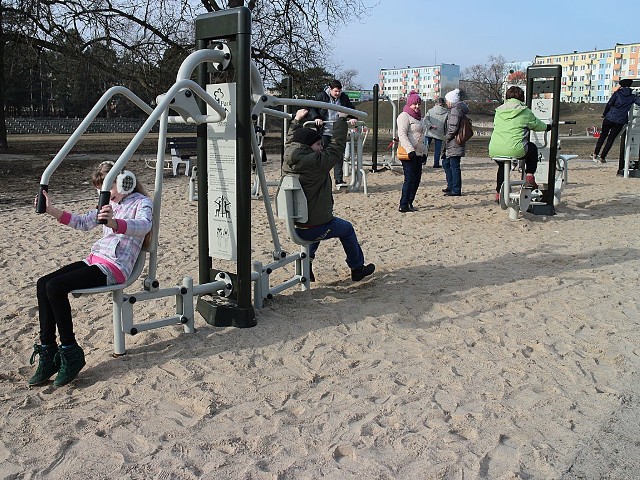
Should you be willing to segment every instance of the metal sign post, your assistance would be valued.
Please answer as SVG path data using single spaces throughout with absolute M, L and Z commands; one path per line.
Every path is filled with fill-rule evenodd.
M 242 7 L 201 15 L 196 18 L 196 44 L 198 49 L 229 49 L 229 62 L 224 67 L 220 64 L 218 68 L 233 76 L 236 82 L 220 85 L 220 99 L 227 95 L 234 101 L 229 113 L 235 113 L 235 118 L 228 118 L 227 125 L 235 127 L 235 144 L 226 136 L 203 125 L 198 126 L 198 230 L 199 278 L 200 284 L 210 282 L 218 272 L 212 268 L 212 256 L 225 252 L 232 252 L 229 257 L 236 261 L 236 273 L 233 283 L 234 292 L 233 301 L 198 298 L 197 309 L 207 322 L 215 326 L 251 327 L 257 325 L 251 299 L 251 138 L 252 134 L 250 73 L 251 69 L 251 17 L 249 8 Z M 197 82 L 215 97 L 216 86 L 208 86 L 211 64 L 202 64 L 197 67 Z M 228 178 L 228 168 L 233 162 L 235 167 L 235 179 Z M 213 137 L 227 144 L 212 149 Z M 227 171 L 223 171 L 220 162 L 226 163 Z
M 558 129 L 562 68 L 559 64 L 548 66 L 531 66 L 527 68 L 526 104 L 537 116 L 548 123 L 552 123 L 551 138 L 549 143 L 548 164 L 547 188 L 543 192 L 542 203 L 532 204 L 529 208 L 529 212 L 538 215 L 555 215 L 554 194 L 556 171 L 556 165 L 558 149 Z M 542 108 L 538 108 L 535 104 L 538 100 Z

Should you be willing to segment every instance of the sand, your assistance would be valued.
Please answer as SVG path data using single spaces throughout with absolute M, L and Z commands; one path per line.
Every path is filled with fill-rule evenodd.
M 493 201 L 495 166 L 489 159 L 463 159 L 463 197 L 443 197 L 444 172 L 426 167 L 416 202 L 418 213 L 397 213 L 402 175 L 398 172 L 368 173 L 369 193 L 336 193 L 336 214 L 353 222 L 368 260 L 378 265 L 374 277 L 358 284 L 350 281 L 339 241 L 323 243 L 313 269 L 318 280 L 308 292 L 290 288 L 256 311 L 258 326 L 249 329 L 213 328 L 196 314 L 196 334 L 184 334 L 178 325 L 127 337 L 127 355 L 113 358 L 110 295 L 96 295 L 72 300 L 77 337 L 86 354 L 87 364 L 73 384 L 57 389 L 50 383 L 29 389 L 26 382 L 35 369 L 28 362 L 39 331 L 34 285 L 38 277 L 85 254 L 99 232 L 75 232 L 33 212 L 31 204 L 38 178 L 25 178 L 24 202 L 0 206 L 3 220 L 0 299 L 2 318 L 0 389 L 0 478 L 257 479 L 365 478 L 386 479 L 559 479 L 636 478 L 640 469 L 640 404 L 639 253 L 640 211 L 639 180 L 616 177 L 616 161 L 597 166 L 587 159 L 572 160 L 569 183 L 554 217 L 525 215 L 515 223 Z M 188 178 L 165 176 L 158 276 L 164 286 L 177 285 L 185 274 L 197 277 L 196 206 L 187 200 Z M 267 262 L 270 253 L 263 204 L 253 200 L 254 259 Z M 57 204 L 78 212 L 93 207 L 95 196 L 88 184 L 85 191 L 51 189 Z M 146 303 L 135 310 L 137 320 L 172 315 L 172 299 Z M 135 166 L 149 183 L 153 175 L 141 164 Z M 280 240 L 293 250 L 284 228 Z

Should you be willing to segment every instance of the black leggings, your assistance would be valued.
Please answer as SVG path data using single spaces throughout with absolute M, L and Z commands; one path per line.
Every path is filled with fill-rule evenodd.
M 79 261 L 63 267 L 38 279 L 37 284 L 37 295 L 39 312 L 40 332 L 40 340 L 42 345 L 52 345 L 56 343 L 56 326 L 62 345 L 71 345 L 75 343 L 70 305 L 68 295 L 72 290 L 98 287 L 107 285 L 107 277 L 97 265 L 89 266 L 85 262 Z
M 535 174 L 537 169 L 538 157 L 538 149 L 536 143 L 528 142 L 527 152 L 523 158 L 525 163 L 525 174 Z M 504 168 L 502 163 L 495 162 L 498 163 L 496 192 L 500 192 L 501 187 L 504 181 Z
M 606 139 L 607 140 L 600 156 L 601 159 L 605 159 L 615 140 L 618 135 L 623 128 L 625 124 L 615 123 L 606 119 L 603 120 L 601 132 L 595 147 L 594 153 L 598 155 L 602 146 Z

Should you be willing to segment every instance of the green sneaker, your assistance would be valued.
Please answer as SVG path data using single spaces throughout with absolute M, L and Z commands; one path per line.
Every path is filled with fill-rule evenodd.
M 34 375 L 28 380 L 28 385 L 33 386 L 44 383 L 60 369 L 60 362 L 57 360 L 56 355 L 58 349 L 57 345 L 48 345 L 46 346 L 34 344 L 34 350 L 30 359 L 30 363 L 32 366 L 35 362 L 36 355 L 40 357 L 37 369 Z
M 59 387 L 67 384 L 75 379 L 80 371 L 86 364 L 83 351 L 79 345 L 76 344 L 66 348 L 60 347 L 56 355 L 60 362 L 60 369 L 54 381 L 54 386 Z

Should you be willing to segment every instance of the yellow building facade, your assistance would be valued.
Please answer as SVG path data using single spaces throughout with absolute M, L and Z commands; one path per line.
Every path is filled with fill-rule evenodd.
M 618 85 L 619 80 L 625 78 L 640 78 L 638 60 L 640 49 L 640 42 L 631 44 L 618 44 L 613 48 L 609 49 L 567 53 L 535 57 L 534 64 L 539 65 L 562 65 L 562 74 L 561 101 L 576 103 L 606 103 Z

